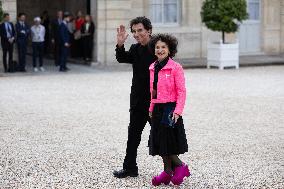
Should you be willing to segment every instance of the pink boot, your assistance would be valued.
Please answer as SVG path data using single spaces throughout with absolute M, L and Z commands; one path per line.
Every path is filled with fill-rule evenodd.
M 175 168 L 173 178 L 172 176 L 171 180 L 174 185 L 180 185 L 183 181 L 184 177 L 188 177 L 190 176 L 190 172 L 187 165 L 183 163 L 182 166 L 177 167 Z
M 154 186 L 158 186 L 162 184 L 163 182 L 166 186 L 167 185 L 170 183 L 172 176 L 167 173 L 164 171 L 162 172 L 161 173 L 161 174 L 152 178 L 152 183 Z

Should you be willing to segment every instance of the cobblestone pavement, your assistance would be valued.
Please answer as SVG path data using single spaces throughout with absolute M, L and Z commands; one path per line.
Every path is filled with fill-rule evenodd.
M 128 70 L 124 71 L 109 71 L 72 65 L 69 73 L 59 73 L 51 70 L 44 73 L 5 74 L 0 77 L 0 188 L 107 188 L 151 188 L 150 180 L 152 176 L 158 174 L 162 169 L 162 158 L 149 156 L 147 144 L 150 126 L 145 127 L 138 153 L 138 163 L 140 176 L 136 178 L 118 179 L 112 177 L 112 171 L 121 168 L 125 152 L 129 114 L 129 97 L 132 73 Z M 237 70 L 231 69 L 221 71 L 216 69 L 190 69 L 185 71 L 188 91 L 188 97 L 184 115 L 185 127 L 188 139 L 189 152 L 181 156 L 182 160 L 189 164 L 192 174 L 179 188 L 284 188 L 284 66 L 267 66 L 265 67 L 248 67 Z

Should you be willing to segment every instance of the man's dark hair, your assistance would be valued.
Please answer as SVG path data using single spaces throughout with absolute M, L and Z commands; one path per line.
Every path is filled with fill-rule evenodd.
M 71 16 L 70 12 L 66 11 L 63 13 L 63 18 L 65 18 Z
M 26 15 L 26 14 L 22 12 L 18 14 L 18 18 L 24 15 L 25 17 Z
M 131 20 L 130 23 L 130 28 L 132 33 L 132 26 L 140 23 L 143 24 L 144 27 L 147 31 L 152 30 L 152 25 L 150 19 L 149 19 L 144 16 L 142 17 L 137 17 Z
M 9 13 L 4 13 L 3 16 L 4 19 L 6 17 L 9 16 Z
M 162 41 L 162 42 L 166 43 L 169 49 L 169 57 L 174 57 L 177 52 L 178 41 L 177 38 L 169 34 L 157 34 L 153 35 L 149 43 L 149 46 L 152 52 L 155 54 L 155 46 L 158 41 Z

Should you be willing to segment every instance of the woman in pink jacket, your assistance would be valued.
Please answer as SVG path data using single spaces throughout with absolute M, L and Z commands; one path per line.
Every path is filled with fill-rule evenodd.
M 150 65 L 149 69 L 150 71 L 150 80 L 151 102 L 149 110 L 149 115 L 152 120 L 149 142 L 149 149 L 150 155 L 158 155 L 162 157 L 164 165 L 164 171 L 159 175 L 152 178 L 152 183 L 155 187 L 163 183 L 167 185 L 171 182 L 176 185 L 180 185 L 185 177 L 189 177 L 190 173 L 187 165 L 179 159 L 178 155 L 188 151 L 187 141 L 182 118 L 181 116 L 184 108 L 186 96 L 185 80 L 183 70 L 181 65 L 172 59 L 175 55 L 177 51 L 177 45 L 178 43 L 176 38 L 170 35 L 164 34 L 156 34 L 152 39 L 149 45 L 157 57 L 157 61 Z

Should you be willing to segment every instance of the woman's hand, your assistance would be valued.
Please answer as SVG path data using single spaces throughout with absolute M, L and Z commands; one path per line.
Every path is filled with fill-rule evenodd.
M 125 26 L 124 25 L 120 25 L 119 29 L 118 27 L 117 30 L 117 45 L 120 47 L 124 44 L 129 34 L 128 35 L 125 29 Z
M 175 113 L 174 113 L 172 117 L 172 118 L 174 121 L 174 123 L 176 123 L 180 116 L 181 115 L 179 115 Z
M 149 112 L 149 117 L 152 118 L 152 112 Z

